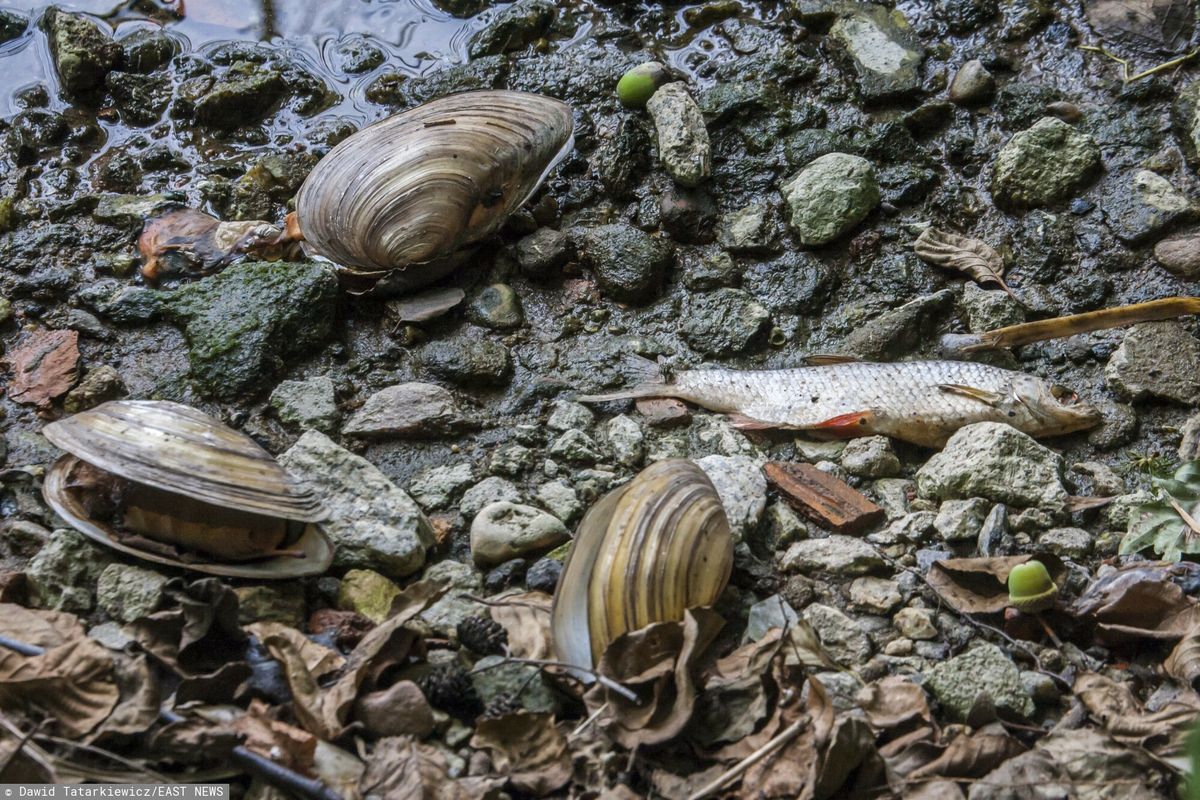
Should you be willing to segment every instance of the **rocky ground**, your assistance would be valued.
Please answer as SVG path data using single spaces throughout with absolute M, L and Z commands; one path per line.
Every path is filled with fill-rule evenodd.
M 0 599 L 14 605 L 3 633 L 47 647 L 102 647 L 121 688 L 99 716 L 53 706 L 33 750 L 0 759 L 6 779 L 99 777 L 98 769 L 219 772 L 195 751 L 228 752 L 238 738 L 351 796 L 690 796 L 791 725 L 802 731 L 724 790 L 736 796 L 1163 797 L 1175 792 L 1180 738 L 1199 705 L 1186 668 L 1164 664 L 1196 607 L 1194 573 L 1116 556 L 1133 508 L 1151 499 L 1150 481 L 1196 455 L 1200 346 L 1192 321 L 1161 322 L 1026 346 L 990 360 L 1067 385 L 1105 414 L 1093 432 L 1040 442 L 993 423 L 964 428 L 940 453 L 875 437 L 840 444 L 735 430 L 724 417 L 670 403 L 580 405 L 574 395 L 629 384 L 628 353 L 683 366 L 786 367 L 818 352 L 890 360 L 936 355 L 938 336 L 1194 292 L 1200 84 L 1190 62 L 1124 83 L 1118 63 L 1082 46 L 1099 44 L 1145 68 L 1190 52 L 1195 11 L 1184 3 L 939 0 L 884 6 L 827 0 L 669 5 L 435 2 L 472 25 L 468 59 L 415 75 L 362 30 L 337 39 L 320 65 L 287 47 L 238 40 L 191 50 L 168 18 L 117 37 L 97 19 L 54 9 L 0 11 L 0 58 L 26 40 L 55 66 L 48 80 L 14 89 L 0 132 L 0 329 L 11 378 L 4 400 Z M 146 218 L 180 204 L 229 218 L 279 220 L 318 158 L 364 123 L 451 92 L 490 87 L 549 93 L 575 108 L 575 150 L 531 201 L 442 285 L 464 289 L 464 302 L 432 320 L 410 323 L 402 300 L 352 298 L 326 263 L 242 261 L 208 277 L 177 277 L 153 287 L 138 276 L 137 237 Z M 328 497 L 337 556 L 327 576 L 283 582 L 207 581 L 102 550 L 62 524 L 40 499 L 40 477 L 59 453 L 38 433 L 46 422 L 117 397 L 187 402 L 249 434 Z M 682 720 L 669 737 L 604 693 L 505 659 L 492 617 L 518 656 L 548 658 L 544 611 L 573 528 L 590 505 L 653 461 L 695 458 L 717 485 L 737 538 L 732 582 L 716 606 L 725 626 L 694 665 L 686 643 L 669 657 L 701 675 L 697 689 L 633 680 Z M 849 534 L 806 519 L 762 473 L 766 462 L 806 462 L 848 483 L 883 509 L 882 520 Z M 1048 632 L 992 603 L 1000 560 L 1031 554 L 1048 561 L 1064 593 Z M 921 261 L 912 243 L 929 226 L 961 232 L 996 248 L 1017 299 Z M 640 111 L 621 107 L 613 87 L 631 65 L 666 57 L 682 78 Z M 0 658 L 6 753 L 48 708 L 18 703 L 17 655 Z M 799 620 L 820 639 L 803 652 L 767 629 Z M 933 566 L 939 559 L 991 557 L 976 580 Z M 153 709 L 170 694 L 186 721 L 158 726 Z M 278 792 L 239 773 L 236 790 L 264 798 Z M 89 736 L 101 753 L 65 749 L 62 738 Z M 1083 511 L 1072 496 L 1116 498 Z M 1120 22 L 1134 6 L 1154 24 Z

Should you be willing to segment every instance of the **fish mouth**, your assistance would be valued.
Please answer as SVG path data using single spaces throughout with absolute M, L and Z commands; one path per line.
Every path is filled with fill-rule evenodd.
M 1054 422 L 1060 431 L 1064 433 L 1090 429 L 1100 425 L 1104 420 L 1103 415 L 1099 409 L 1089 404 L 1081 403 L 1077 405 L 1059 407 L 1053 416 Z

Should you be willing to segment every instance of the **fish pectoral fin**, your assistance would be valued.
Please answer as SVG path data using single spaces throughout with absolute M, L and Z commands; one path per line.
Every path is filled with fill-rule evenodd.
M 958 384 L 939 384 L 938 388 L 944 392 L 958 395 L 979 401 L 990 406 L 999 406 L 1004 397 L 998 393 L 966 385 Z
M 855 363 L 862 360 L 857 357 L 848 355 L 819 353 L 808 355 L 803 357 L 804 363 L 809 366 L 824 366 L 848 363 Z
M 727 418 L 735 429 L 742 431 L 747 431 L 776 429 L 786 427 L 778 424 L 761 421 L 738 413 L 727 414 Z
M 851 438 L 869 433 L 868 427 L 875 418 L 875 412 L 868 410 L 839 415 L 828 419 L 814 425 L 811 429 L 833 436 Z

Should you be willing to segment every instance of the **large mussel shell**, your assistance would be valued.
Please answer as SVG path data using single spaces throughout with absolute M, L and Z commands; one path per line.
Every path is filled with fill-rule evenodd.
M 82 533 L 107 546 L 150 561 L 213 574 L 251 578 L 284 578 L 324 573 L 332 561 L 333 546 L 317 523 L 327 518 L 328 512 L 313 492 L 285 470 L 251 438 L 188 406 L 164 401 L 112 401 L 46 426 L 43 432 L 47 439 L 67 453 L 48 472 L 43 484 L 43 495 L 52 508 Z M 130 540 L 99 516 L 86 494 L 79 491 L 76 476 L 82 464 L 90 465 L 101 473 L 181 497 L 181 507 L 195 500 L 221 510 L 294 522 L 299 536 L 286 544 L 296 555 L 268 556 L 258 560 L 235 563 L 199 558 L 181 559 L 130 544 Z
M 598 662 L 607 645 L 622 634 L 657 622 L 682 620 L 686 609 L 712 605 L 724 590 L 732 570 L 733 538 L 721 500 L 707 475 L 690 460 L 666 460 L 651 465 L 624 486 L 609 493 L 588 511 L 581 523 L 557 585 L 552 613 L 552 631 L 558 658 L 568 664 L 591 669 Z
M 424 104 L 369 126 L 338 144 L 315 167 L 296 194 L 296 213 L 307 253 L 330 260 L 346 270 L 351 288 L 382 280 L 395 289 L 410 289 L 432 282 L 454 268 L 459 251 L 495 232 L 510 213 L 524 203 L 572 146 L 573 117 L 570 108 L 560 101 L 539 95 L 510 91 L 478 91 L 447 96 Z

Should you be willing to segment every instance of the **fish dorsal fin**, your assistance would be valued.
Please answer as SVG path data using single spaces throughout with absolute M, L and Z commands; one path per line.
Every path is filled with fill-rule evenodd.
M 954 394 L 975 400 L 994 407 L 999 405 L 1003 398 L 1001 394 L 995 392 L 961 384 L 938 384 L 938 388 L 945 393 Z
M 848 363 L 855 363 L 862 360 L 857 357 L 848 355 L 819 353 L 805 356 L 803 358 L 804 363 L 809 366 L 825 366 Z

